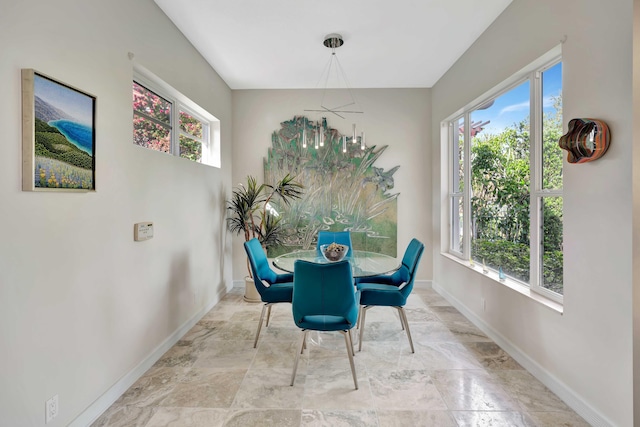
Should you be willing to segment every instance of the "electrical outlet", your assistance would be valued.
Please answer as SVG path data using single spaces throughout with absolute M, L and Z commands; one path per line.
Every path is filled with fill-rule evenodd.
M 45 422 L 48 423 L 52 421 L 58 414 L 59 407 L 58 406 L 58 395 L 53 396 L 53 397 L 46 401 L 45 416 Z

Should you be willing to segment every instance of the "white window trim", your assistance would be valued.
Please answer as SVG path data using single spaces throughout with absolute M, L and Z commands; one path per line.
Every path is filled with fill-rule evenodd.
M 548 290 L 541 285 L 542 263 L 541 246 L 543 242 L 540 231 L 542 226 L 542 197 L 560 197 L 564 195 L 562 189 L 542 189 L 543 177 L 542 154 L 540 151 L 543 146 L 542 136 L 543 124 L 542 108 L 531 108 L 530 110 L 530 141 L 533 141 L 530 148 L 530 241 L 537 242 L 537 245 L 530 245 L 530 281 L 529 285 L 533 291 L 559 303 L 563 303 L 563 296 Z M 532 105 L 542 106 L 542 73 L 561 61 L 561 56 L 559 55 L 531 73 L 530 97 Z
M 172 126 L 171 149 L 171 154 L 180 158 L 179 147 L 179 135 L 182 134 L 190 138 L 203 142 L 201 162 L 193 162 L 215 167 L 220 169 L 221 165 L 220 142 L 220 121 L 211 114 L 150 71 L 143 67 L 136 64 L 133 71 L 133 80 L 166 99 L 172 103 L 171 126 Z M 180 110 L 186 112 L 200 120 L 205 126 L 206 130 L 203 136 L 202 140 L 195 138 L 191 135 L 182 131 L 179 126 L 179 114 Z
M 452 231 L 449 233 L 449 252 L 460 257 L 464 257 L 464 249 L 460 251 L 453 247 L 454 238 L 459 242 L 460 219 L 459 215 L 455 215 L 455 221 L 453 214 L 454 210 L 459 211 L 459 205 L 454 205 L 454 199 L 461 197 L 463 201 L 469 200 L 464 198 L 464 191 L 460 192 L 457 188 L 455 180 L 453 178 L 454 173 L 448 173 L 448 188 L 449 198 L 448 202 L 450 213 L 449 218 L 449 229 Z M 448 162 L 449 168 L 458 168 L 458 158 L 457 153 L 460 149 L 455 150 L 447 144 L 449 155 Z M 460 121 L 464 117 L 458 117 L 449 122 L 447 134 L 447 141 L 453 141 L 456 135 L 459 135 L 452 123 Z M 467 224 L 465 216 L 467 211 L 467 202 L 463 207 L 463 214 L 462 225 Z M 468 162 L 464 162 L 463 176 L 466 176 L 469 172 Z M 470 128 L 465 123 L 465 131 L 463 137 L 463 144 L 469 133 L 466 128 Z M 462 146 L 464 150 L 463 155 L 466 160 L 468 154 L 466 145 Z
M 209 134 L 210 136 L 210 122 L 207 120 L 183 105 L 179 103 L 176 117 L 176 125 L 175 129 L 177 130 L 175 149 L 175 155 L 180 156 L 179 136 L 181 135 L 193 140 L 200 142 L 202 146 L 202 154 L 201 163 L 206 164 L 205 159 L 205 155 L 209 152 L 210 142 Z M 203 124 L 202 137 L 199 138 L 182 130 L 179 125 L 180 121 L 180 112 L 184 112 L 197 119 Z
M 489 100 L 496 98 L 530 79 L 530 160 L 530 242 L 541 243 L 540 235 L 541 215 L 541 198 L 545 197 L 562 196 L 563 190 L 542 190 L 542 165 L 541 158 L 538 154 L 541 147 L 542 113 L 532 106 L 542 106 L 542 92 L 540 86 L 540 76 L 542 72 L 562 61 L 561 44 L 554 48 L 512 76 L 466 105 L 441 122 L 441 127 L 447 131 L 441 132 L 441 148 L 447 156 L 446 166 L 442 172 L 442 177 L 448 183 L 441 200 L 447 203 L 442 223 L 443 234 L 441 254 L 470 268 L 562 313 L 563 296 L 542 287 L 539 283 L 539 279 L 542 266 L 540 244 L 530 244 L 530 284 L 508 277 L 504 280 L 499 280 L 497 271 L 490 269 L 488 274 L 483 272 L 483 267 L 471 263 L 470 235 L 471 193 L 470 185 L 465 185 L 462 194 L 464 202 L 463 209 L 463 222 L 465 226 L 462 251 L 453 250 L 452 246 L 453 208 L 453 200 L 460 192 L 453 192 L 453 174 L 451 170 L 456 159 L 452 147 L 454 127 L 449 124 L 462 118 L 464 122 L 464 172 L 465 182 L 469 180 L 470 166 L 471 144 L 467 143 L 471 140 L 470 113 Z

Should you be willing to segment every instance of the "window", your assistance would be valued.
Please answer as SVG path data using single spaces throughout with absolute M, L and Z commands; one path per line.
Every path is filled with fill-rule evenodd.
M 136 73 L 133 82 L 133 144 L 146 148 L 167 153 L 197 162 L 220 167 L 219 140 L 219 121 L 187 98 L 150 73 Z
M 179 120 L 180 133 L 179 136 L 179 156 L 185 158 L 198 162 L 202 160 L 202 148 L 207 145 L 208 125 L 205 123 L 194 114 L 181 110 Z
M 134 144 L 158 151 L 171 152 L 172 114 L 172 110 L 173 106 L 172 102 L 162 97 L 134 81 L 133 84 Z
M 562 151 L 557 144 L 562 132 L 562 64 L 557 53 L 551 59 L 547 56 L 512 78 L 498 89 L 478 100 L 447 121 L 449 156 L 449 253 L 464 260 L 471 260 L 496 272 L 502 271 L 508 280 L 521 284 L 558 302 L 562 302 L 563 280 Z

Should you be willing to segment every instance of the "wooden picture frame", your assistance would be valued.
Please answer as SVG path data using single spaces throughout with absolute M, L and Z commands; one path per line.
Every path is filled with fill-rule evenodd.
M 22 191 L 61 191 L 80 192 L 95 191 L 95 119 L 96 97 L 31 69 L 22 69 L 22 134 L 23 144 Z

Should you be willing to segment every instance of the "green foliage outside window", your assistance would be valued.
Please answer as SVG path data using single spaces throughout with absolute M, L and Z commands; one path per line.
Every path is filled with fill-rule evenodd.
M 133 109 L 134 113 L 133 122 L 133 128 L 134 144 L 158 151 L 170 152 L 171 135 L 171 110 L 172 106 L 170 102 L 135 82 L 133 82 Z
M 474 260 L 496 269 L 501 266 L 505 274 L 529 283 L 530 172 L 529 149 L 530 145 L 529 122 L 527 118 L 496 135 L 480 134 L 472 138 L 471 153 L 471 188 L 472 234 L 471 255 Z M 543 243 L 543 282 L 546 288 L 562 294 L 562 269 L 563 263 L 562 240 L 562 197 L 545 197 L 543 213 L 544 234 Z M 557 143 L 562 133 L 561 113 L 562 109 L 560 96 L 554 100 L 555 113 L 543 115 L 543 189 L 562 189 L 562 155 Z
M 180 157 L 189 159 L 196 162 L 200 162 L 202 158 L 202 144 L 198 141 L 186 137 L 182 135 L 179 136 L 180 144 Z

